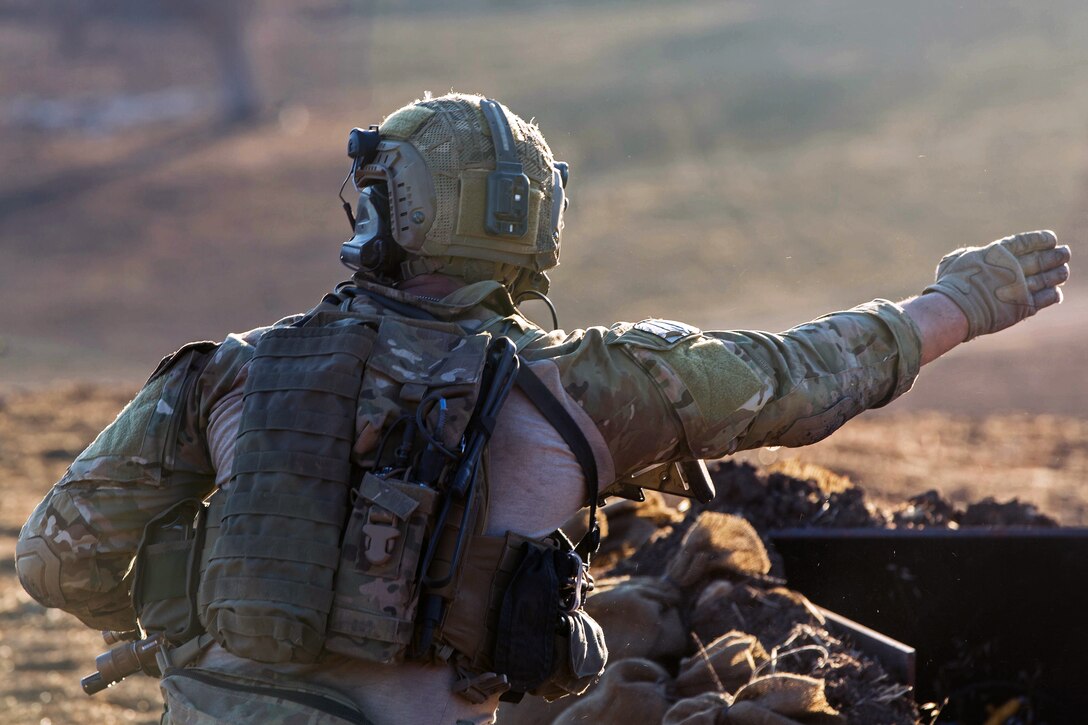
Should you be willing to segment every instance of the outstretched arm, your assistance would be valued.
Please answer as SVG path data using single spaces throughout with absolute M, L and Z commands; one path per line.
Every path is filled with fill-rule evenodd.
M 1044 230 L 1013 235 L 981 247 L 962 248 L 944 256 L 937 268 L 936 279 L 921 295 L 899 304 L 900 319 L 884 314 L 882 318 L 893 338 L 856 314 L 864 308 L 831 315 L 769 339 L 742 332 L 742 350 L 773 373 L 774 394 L 760 410 L 739 443 L 740 449 L 775 444 L 790 446 L 805 445 L 826 436 L 851 417 L 868 408 L 883 405 L 909 388 L 917 369 L 973 337 L 1002 330 L 1062 300 L 1060 287 L 1069 277 L 1070 249 L 1059 245 L 1053 232 Z M 907 335 L 902 326 L 908 321 L 914 333 Z
M 766 445 L 803 446 L 821 439 L 862 411 L 887 404 L 911 388 L 920 367 L 973 336 L 1000 330 L 1062 299 L 1058 287 L 1068 278 L 1069 249 L 1058 246 L 1052 232 L 1033 232 L 1010 237 L 983 247 L 958 250 L 942 259 L 935 282 L 920 296 L 897 304 L 882 299 L 822 317 L 778 334 L 742 330 L 701 332 L 680 323 L 656 320 L 586 330 L 529 351 L 531 358 L 546 359 L 558 368 L 560 384 L 579 409 L 586 412 L 598 428 L 619 475 L 641 469 L 652 463 L 683 458 L 711 458 Z

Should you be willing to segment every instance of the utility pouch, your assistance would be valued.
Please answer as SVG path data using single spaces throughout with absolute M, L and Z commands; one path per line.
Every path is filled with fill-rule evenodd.
M 204 507 L 198 499 L 189 499 L 176 504 L 154 518 L 145 527 L 134 565 L 132 592 L 133 605 L 143 629 L 149 633 L 162 633 L 170 643 L 184 642 L 199 634 L 201 628 L 195 604 L 199 570 L 201 533 L 204 521 Z
M 533 695 L 552 701 L 570 695 L 580 695 L 599 679 L 604 670 L 608 655 L 603 628 L 583 609 L 565 613 L 560 614 L 561 623 L 555 637 L 556 658 L 558 666 L 553 676 L 532 691 Z
M 201 617 L 207 631 L 231 654 L 266 663 L 310 663 L 317 659 L 324 642 L 344 522 L 348 515 L 355 410 L 363 371 L 373 346 L 374 330 L 362 324 L 344 324 L 337 327 L 282 327 L 267 332 L 256 345 L 243 395 L 243 407 L 230 482 L 220 524 L 200 586 Z
M 585 567 L 578 555 L 565 549 L 526 542 L 523 546 L 524 555 L 504 594 L 499 615 L 494 656 L 495 669 L 509 677 L 512 694 L 503 698 L 517 701 L 519 693 L 529 692 L 551 699 L 583 692 L 603 671 L 607 656 L 603 633 L 598 625 L 581 607 L 586 584 Z
M 548 679 L 556 669 L 553 641 L 559 622 L 559 582 L 555 567 L 554 550 L 537 548 L 526 542 L 523 546 L 523 558 L 505 593 L 499 615 L 494 659 L 496 670 L 507 675 L 512 689 L 519 691 L 530 691 Z
M 436 505 L 437 491 L 419 483 L 387 479 L 368 473 L 362 478 L 344 534 L 335 588 L 336 594 L 329 622 L 325 647 L 328 651 L 374 662 L 393 663 L 402 661 L 412 638 L 419 593 L 419 561 L 426 542 L 430 520 Z
M 537 541 L 509 532 L 504 536 L 474 536 L 470 541 L 462 562 L 456 585 L 456 594 L 448 604 L 437 638 L 457 651 L 467 667 L 476 672 L 499 672 L 493 660 L 497 635 L 496 628 L 506 592 L 514 575 L 519 569 L 526 547 L 542 547 Z

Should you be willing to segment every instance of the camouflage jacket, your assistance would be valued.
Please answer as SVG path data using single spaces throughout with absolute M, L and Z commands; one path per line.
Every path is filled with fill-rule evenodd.
M 685 458 L 711 458 L 766 445 L 800 446 L 820 440 L 862 410 L 886 404 L 911 387 L 921 362 L 918 328 L 897 304 L 879 300 L 820 318 L 780 334 L 744 331 L 699 331 L 683 324 L 654 320 L 548 334 L 519 314 L 502 286 L 492 282 L 477 282 L 437 302 L 357 281 L 358 286 L 469 328 L 509 336 L 552 391 L 594 429 L 590 438 L 604 483 L 654 463 Z M 266 327 L 218 343 L 195 343 L 166 358 L 135 398 L 75 461 L 29 517 L 17 545 L 17 566 L 23 586 L 45 606 L 63 608 L 94 628 L 129 630 L 136 626 L 129 591 L 132 561 L 147 521 L 182 499 L 206 497 L 214 489 L 216 477 L 205 435 L 217 403 L 234 385 Z M 365 294 L 327 295 L 322 305 L 381 312 Z

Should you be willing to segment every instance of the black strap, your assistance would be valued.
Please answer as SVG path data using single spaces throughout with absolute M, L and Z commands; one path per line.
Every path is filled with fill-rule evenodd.
M 192 679 L 210 686 L 235 691 L 267 696 L 293 702 L 333 716 L 356 725 L 373 725 L 371 721 L 358 711 L 337 701 L 319 694 L 264 686 L 241 684 L 217 677 L 205 671 L 170 667 L 164 671 L 163 676 L 178 676 Z
M 589 529 L 575 547 L 575 551 L 588 563 L 590 554 L 596 552 L 600 543 L 600 532 L 596 519 L 596 513 L 599 495 L 599 484 L 596 463 L 591 447 L 581 429 L 556 397 L 523 360 L 518 372 L 516 383 L 534 405 L 564 440 L 582 467 L 590 495 Z

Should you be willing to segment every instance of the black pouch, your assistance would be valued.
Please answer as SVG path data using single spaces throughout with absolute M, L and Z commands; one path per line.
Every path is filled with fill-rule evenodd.
M 494 660 L 495 670 L 507 676 L 511 691 L 503 695 L 503 700 L 517 702 L 526 691 L 551 701 L 569 695 L 581 694 L 600 677 L 608 660 L 603 630 L 581 606 L 585 571 L 581 560 L 564 539 L 557 548 L 523 543 L 524 556 L 506 591 L 499 614 Z
M 523 546 L 524 556 L 505 593 L 499 614 L 494 659 L 495 670 L 507 676 L 512 691 L 526 692 L 534 689 L 549 679 L 557 670 L 555 643 L 556 632 L 560 622 L 559 585 L 555 556 L 564 556 L 553 548 L 542 548 L 526 542 Z

